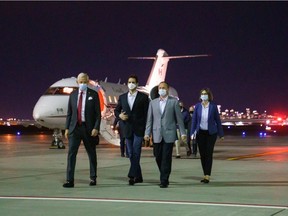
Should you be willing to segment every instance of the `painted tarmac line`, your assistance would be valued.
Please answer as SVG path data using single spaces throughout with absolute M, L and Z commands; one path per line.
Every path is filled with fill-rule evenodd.
M 281 151 L 276 151 L 268 152 L 260 153 L 256 154 L 244 155 L 236 157 L 229 158 L 226 160 L 239 160 L 247 158 L 252 158 L 266 156 L 278 154 L 287 153 L 288 151 L 288 150 L 279 150 Z
M 75 198 L 53 197 L 44 197 L 14 196 L 0 196 L 0 199 L 15 200 L 34 200 L 55 201 L 77 201 L 98 202 L 104 202 L 125 203 L 132 203 L 153 204 L 164 204 L 185 205 L 206 206 L 231 207 L 252 208 L 277 209 L 288 210 L 288 206 L 265 205 L 249 204 L 224 203 L 195 202 L 183 201 L 155 200 L 125 199 L 120 199 L 98 198 Z

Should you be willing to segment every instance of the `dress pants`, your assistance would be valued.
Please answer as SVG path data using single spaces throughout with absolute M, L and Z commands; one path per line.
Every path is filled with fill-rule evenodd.
M 142 146 L 143 137 L 136 136 L 134 133 L 133 135 L 130 139 L 126 138 L 126 143 L 128 152 L 128 156 L 130 160 L 130 168 L 128 173 L 128 177 L 131 178 L 143 179 L 142 177 L 142 173 L 140 163 L 140 161 Z
M 172 162 L 173 143 L 165 143 L 164 139 L 161 139 L 163 140 L 159 143 L 153 143 L 153 153 L 155 157 L 157 165 L 159 169 L 160 173 L 160 183 L 164 185 L 168 185 L 169 183 L 169 177 L 171 172 Z
M 208 131 L 209 130 L 201 130 L 201 128 L 197 134 L 196 138 L 198 145 L 199 151 L 201 158 L 201 163 L 204 175 L 209 175 L 210 177 L 211 173 L 213 160 L 213 154 L 215 143 L 217 139 L 217 133 L 215 134 L 210 135 Z
M 81 141 L 82 140 L 89 158 L 90 170 L 90 179 L 96 179 L 97 175 L 97 162 L 96 147 L 96 143 L 95 143 L 93 138 L 87 131 L 85 123 L 82 123 L 80 127 L 77 123 L 77 125 L 74 130 L 72 134 L 69 135 L 69 148 L 67 162 L 67 181 L 74 181 L 74 177 L 76 162 L 76 158 Z
M 121 155 L 124 155 L 126 153 L 127 156 L 127 148 L 125 142 L 125 138 L 124 138 L 120 136 L 120 149 Z

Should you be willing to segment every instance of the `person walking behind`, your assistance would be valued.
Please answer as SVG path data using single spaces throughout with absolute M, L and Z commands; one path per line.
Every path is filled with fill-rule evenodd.
M 160 188 L 167 188 L 169 184 L 169 177 L 171 172 L 173 147 L 174 143 L 177 138 L 177 134 L 176 132 L 178 124 L 182 140 L 186 142 L 187 138 L 183 121 L 179 105 L 177 99 L 167 95 L 169 95 L 169 85 L 165 82 L 161 82 L 158 87 L 158 92 L 160 97 L 155 99 L 150 102 L 148 111 L 146 127 L 144 139 L 147 141 L 149 140 L 151 135 L 153 140 L 153 151 L 156 161 L 158 167 L 160 172 Z
M 143 181 L 142 173 L 140 163 L 141 152 L 144 133 L 149 103 L 149 99 L 147 95 L 138 91 L 137 92 L 138 83 L 138 79 L 136 75 L 131 75 L 128 79 L 128 85 L 129 91 L 119 96 L 118 103 L 114 111 L 116 118 L 120 118 L 123 123 L 123 127 L 122 128 L 128 150 L 128 153 L 130 161 L 130 168 L 128 174 L 129 182 L 128 180 L 129 185 L 133 185 L 136 183 L 142 183 Z
M 121 119 L 117 118 L 115 118 L 113 125 L 113 130 L 118 132 L 120 141 L 120 151 L 121 157 L 125 157 L 125 153 L 126 151 L 126 155 L 128 158 L 128 154 L 127 145 L 125 143 L 125 138 L 123 134 L 123 124 L 124 124 Z
M 189 114 L 191 118 L 190 117 L 190 122 L 188 123 L 187 138 L 187 142 L 189 145 L 191 149 L 191 153 L 195 159 L 197 156 L 197 143 L 195 139 L 191 139 L 191 136 L 190 131 L 191 133 L 192 118 L 194 110 L 194 106 L 193 105 L 189 107 Z
M 177 136 L 179 138 L 175 141 L 176 157 L 177 158 L 181 158 L 181 149 L 180 151 L 181 144 L 185 146 L 187 156 L 190 156 L 191 154 L 191 149 L 190 142 L 188 142 L 188 137 L 186 142 L 183 142 L 181 139 L 179 128 L 177 128 Z M 188 133 L 188 127 L 190 123 L 191 125 L 191 117 L 188 111 L 184 106 L 184 103 L 180 101 L 179 104 L 183 120 L 184 125 L 186 132 L 187 135 Z
M 200 181 L 203 183 L 209 183 L 211 174 L 213 159 L 213 154 L 215 143 L 217 139 L 217 134 L 223 141 L 224 137 L 224 134 L 217 105 L 213 101 L 213 95 L 209 88 L 205 88 L 200 91 L 200 101 L 202 102 L 196 104 L 194 113 L 192 117 L 191 140 L 196 133 L 196 138 L 198 145 L 201 158 L 201 163 L 204 175 L 204 178 Z

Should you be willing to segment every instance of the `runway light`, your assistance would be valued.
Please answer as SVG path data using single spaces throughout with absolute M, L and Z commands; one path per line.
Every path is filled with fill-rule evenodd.
M 16 134 L 19 136 L 20 134 L 21 136 L 21 132 L 18 131 Z
M 260 132 L 259 135 L 261 137 L 266 137 L 267 134 L 264 132 Z
M 246 132 L 242 132 L 242 137 L 245 137 L 246 136 Z

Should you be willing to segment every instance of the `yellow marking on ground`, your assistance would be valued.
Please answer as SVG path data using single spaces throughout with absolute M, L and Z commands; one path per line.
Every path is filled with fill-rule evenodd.
M 288 151 L 288 149 L 283 150 L 275 151 L 260 153 L 256 154 L 244 155 L 236 157 L 229 158 L 226 160 L 239 160 L 248 158 L 252 158 L 266 156 L 278 154 L 287 153 Z

